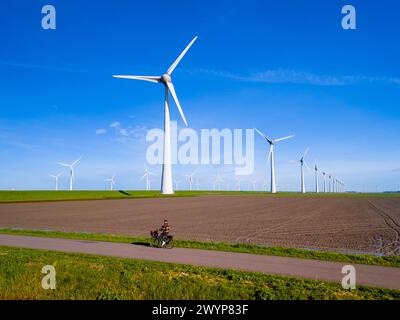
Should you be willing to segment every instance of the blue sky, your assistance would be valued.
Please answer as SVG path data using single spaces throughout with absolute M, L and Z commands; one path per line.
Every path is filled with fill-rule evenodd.
M 76 169 L 76 189 L 102 189 L 108 187 L 103 180 L 116 173 L 118 188 L 144 188 L 144 181 L 139 181 L 145 161 L 146 144 L 144 137 L 149 128 L 163 128 L 163 87 L 144 82 L 113 79 L 111 74 L 162 74 L 196 34 L 199 38 L 173 74 L 175 87 L 191 128 L 258 128 L 274 138 L 294 133 L 296 137 L 279 145 L 276 150 L 277 188 L 293 189 L 299 187 L 299 167 L 288 162 L 310 146 L 309 165 L 317 161 L 323 169 L 333 173 L 348 184 L 348 189 L 362 191 L 378 191 L 400 189 L 400 69 L 399 20 L 400 4 L 396 1 L 264 1 L 162 1 L 144 2 L 123 0 L 107 1 L 62 1 L 6 0 L 1 3 L 0 37 L 1 41 L 0 68 L 0 189 L 52 189 L 53 182 L 49 175 L 63 170 L 56 161 L 71 162 L 83 153 L 84 157 Z M 203 188 L 210 188 L 213 177 L 220 172 L 226 183 L 233 183 L 233 167 L 198 167 L 178 165 L 173 168 L 175 179 L 183 180 L 185 174 L 197 169 L 199 181 Z M 260 186 L 268 176 L 266 164 L 267 145 L 257 136 L 255 174 L 242 180 L 257 180 Z M 46 4 L 55 5 L 57 12 L 57 30 L 41 29 L 41 7 Z M 341 29 L 341 7 L 352 3 L 357 9 L 357 30 Z M 159 174 L 152 186 L 158 187 L 161 167 L 155 166 L 150 169 Z M 182 125 L 177 109 L 172 105 L 172 118 Z M 67 188 L 68 179 L 66 171 L 60 181 L 61 188 Z M 308 189 L 312 189 L 312 173 L 307 174 Z

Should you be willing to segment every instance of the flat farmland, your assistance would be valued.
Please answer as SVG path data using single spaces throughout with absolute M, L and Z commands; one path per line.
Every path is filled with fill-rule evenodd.
M 372 238 L 380 235 L 391 241 L 398 239 L 400 230 L 400 197 L 305 197 L 297 196 L 287 197 L 255 195 L 201 195 L 192 197 L 131 199 L 16 203 L 0 203 L 0 227 L 103 233 L 139 236 L 148 236 L 150 230 L 155 228 L 162 223 L 163 219 L 168 219 L 172 228 L 172 232 L 177 238 L 206 241 L 220 241 L 303 248 L 313 248 L 335 250 L 371 252 L 373 248 Z

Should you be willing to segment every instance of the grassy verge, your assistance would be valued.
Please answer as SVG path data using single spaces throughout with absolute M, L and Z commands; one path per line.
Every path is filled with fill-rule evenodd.
M 0 191 L 0 203 L 26 202 L 49 201 L 93 200 L 116 199 L 149 198 L 176 197 L 207 195 L 252 195 L 280 197 L 364 197 L 369 197 L 373 196 L 386 197 L 399 197 L 400 194 L 391 193 L 383 194 L 344 194 L 324 193 L 316 194 L 312 193 L 302 194 L 291 192 L 283 192 L 273 195 L 269 193 L 260 191 L 178 191 L 173 195 L 161 195 L 159 191 L 125 191 L 121 190 L 119 191 Z
M 365 287 L 359 287 L 355 290 L 349 291 L 343 290 L 339 284 L 308 280 L 300 280 L 287 277 L 266 275 L 257 273 L 218 269 L 136 260 L 38 250 L 4 247 L 0 247 L 0 299 L 154 299 L 400 299 L 400 291 Z M 41 286 L 41 282 L 44 276 L 40 271 L 44 265 L 54 265 L 56 272 L 56 290 L 44 290 Z
M 363 264 L 387 266 L 396 267 L 400 267 L 400 256 L 389 256 L 381 257 L 363 254 L 348 254 L 331 252 L 317 251 L 293 248 L 259 246 L 250 244 L 236 244 L 221 242 L 205 242 L 175 239 L 175 247 L 199 249 L 224 251 L 268 255 L 293 257 L 329 261 L 333 261 Z M 36 230 L 9 229 L 0 229 L 0 233 L 6 234 L 45 237 L 86 240 L 141 244 L 148 244 L 149 239 L 142 237 L 133 237 L 117 235 L 69 232 Z

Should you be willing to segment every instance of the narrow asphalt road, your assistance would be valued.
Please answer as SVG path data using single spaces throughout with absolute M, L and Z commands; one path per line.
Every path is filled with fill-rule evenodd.
M 124 258 L 128 258 L 202 266 L 260 272 L 268 274 L 283 275 L 293 277 L 327 281 L 340 283 L 344 275 L 340 272 L 346 263 L 322 261 L 316 260 L 263 255 L 182 248 L 162 249 L 130 244 L 79 240 L 21 236 L 0 234 L 0 245 L 7 246 L 49 250 L 100 255 Z M 366 285 L 385 288 L 400 289 L 400 268 L 362 265 L 353 264 L 356 270 L 356 285 Z

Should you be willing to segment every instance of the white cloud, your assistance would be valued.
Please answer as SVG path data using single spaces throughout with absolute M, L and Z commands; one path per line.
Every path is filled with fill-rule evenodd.
M 400 78 L 396 78 L 381 76 L 382 77 L 361 75 L 341 75 L 337 76 L 329 75 L 320 75 L 309 72 L 300 71 L 288 69 L 276 69 L 248 74 L 237 74 L 229 72 L 199 69 L 192 72 L 234 80 L 248 82 L 275 83 L 284 83 L 301 84 L 323 86 L 331 86 L 352 85 L 374 83 L 392 84 L 399 85 L 400 83 Z
M 115 128 L 120 127 L 121 124 L 117 121 L 115 121 L 111 123 L 110 126 L 111 128 Z
M 96 130 L 96 135 L 101 135 L 107 133 L 107 130 L 103 128 L 100 128 Z

